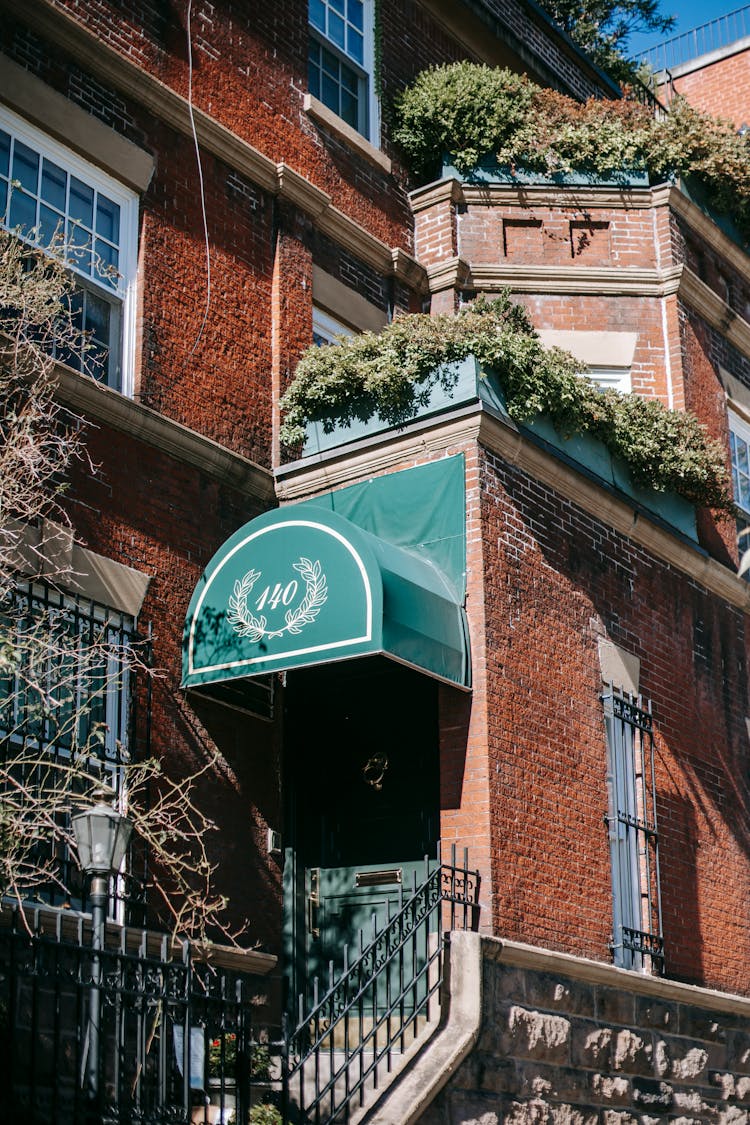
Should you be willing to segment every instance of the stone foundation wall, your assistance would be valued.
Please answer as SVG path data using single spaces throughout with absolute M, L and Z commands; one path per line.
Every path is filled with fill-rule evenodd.
M 747 1125 L 750 1102 L 750 1000 L 641 975 L 486 938 L 482 941 L 481 1022 L 473 1049 L 419 1119 L 420 1125 L 659 1125 L 668 1121 L 681 1125 L 709 1122 L 719 1125 Z

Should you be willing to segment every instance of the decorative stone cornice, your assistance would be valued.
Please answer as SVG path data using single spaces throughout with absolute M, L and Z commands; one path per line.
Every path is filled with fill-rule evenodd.
M 460 181 L 454 178 L 447 178 L 430 184 L 409 193 L 409 199 L 412 212 L 416 214 L 423 210 L 445 202 L 456 203 L 464 202 L 464 188 Z
M 284 163 L 276 163 L 203 110 L 194 105 L 193 116 L 199 145 L 266 191 L 288 200 L 311 216 L 321 230 L 373 268 L 385 274 L 394 274 L 406 284 L 422 289 L 426 285 L 424 272 L 415 259 L 399 248 L 393 248 L 367 231 L 358 223 L 332 204 L 330 196 Z M 16 0 L 0 0 L 0 10 L 10 11 L 39 34 L 72 56 L 84 68 L 146 108 L 181 134 L 192 137 L 190 106 L 186 98 L 110 46 L 49 0 L 27 0 L 22 5 Z
M 631 296 L 666 296 L 678 292 L 683 269 L 681 265 L 665 270 L 642 268 L 599 267 L 539 265 L 540 266 L 507 264 L 489 265 L 480 264 L 471 266 L 472 287 L 477 290 L 494 291 L 507 287 L 515 292 L 524 293 Z
M 57 381 L 57 396 L 62 403 L 87 420 L 107 425 L 200 470 L 204 473 L 268 506 L 275 502 L 272 474 L 251 460 L 229 450 L 220 444 L 144 405 L 126 397 L 88 377 L 58 364 L 56 371 Z
M 470 264 L 460 257 L 453 257 L 433 266 L 427 267 L 427 275 L 430 293 L 434 293 L 453 288 L 459 289 L 474 288 L 473 276 Z
M 418 459 L 477 443 L 509 464 L 513 464 L 629 538 L 666 563 L 741 610 L 750 612 L 750 585 L 705 552 L 656 522 L 646 513 L 529 439 L 510 422 L 472 405 L 442 416 L 408 424 L 401 432 L 388 431 L 277 469 L 276 488 L 280 502 L 292 502 L 347 485 Z
M 576 185 L 502 184 L 477 185 L 464 183 L 462 187 L 463 198 L 468 206 L 521 206 L 528 209 L 537 206 L 566 208 L 570 210 L 587 211 L 598 208 L 631 210 L 638 209 L 647 209 L 653 206 L 651 188 Z

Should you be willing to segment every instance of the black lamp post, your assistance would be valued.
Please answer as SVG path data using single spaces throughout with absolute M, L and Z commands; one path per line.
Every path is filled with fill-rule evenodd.
M 96 1111 L 99 1092 L 101 986 L 101 952 L 104 948 L 106 913 L 109 891 L 109 878 L 120 870 L 134 826 L 130 820 L 106 803 L 106 797 L 112 794 L 104 789 L 94 793 L 97 803 L 72 818 L 71 825 L 76 840 L 81 870 L 91 877 L 90 894 L 92 917 L 92 975 L 89 1010 L 88 1043 L 86 1071 L 86 1091 L 92 1114 Z

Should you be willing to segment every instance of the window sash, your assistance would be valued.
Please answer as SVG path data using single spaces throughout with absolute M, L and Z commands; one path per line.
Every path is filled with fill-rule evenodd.
M 608 751 L 608 821 L 612 875 L 613 913 L 613 953 L 616 965 L 630 969 L 663 971 L 664 961 L 652 718 L 650 704 L 611 687 L 603 697 Z
M 76 277 L 73 315 L 80 329 L 92 333 L 89 350 L 81 354 L 61 353 L 56 357 L 74 368 L 103 379 L 107 384 L 128 394 L 132 393 L 135 332 L 135 285 L 137 258 L 138 196 L 5 108 L 0 106 L 0 225 L 11 230 L 20 226 L 20 236 L 47 250 L 54 243 L 55 231 L 64 244 L 66 263 Z M 103 367 L 95 362 L 97 357 L 106 360 Z

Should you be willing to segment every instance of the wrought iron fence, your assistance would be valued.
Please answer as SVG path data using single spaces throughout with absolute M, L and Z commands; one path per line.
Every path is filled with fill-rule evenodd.
M 5 908 L 0 915 L 0 1080 L 5 1119 L 30 1125 L 244 1125 L 252 1101 L 268 1101 L 277 1031 L 268 1024 L 274 978 L 217 966 L 197 958 L 188 943 L 176 945 L 167 937 L 111 925 L 101 958 L 100 1023 L 94 1099 L 87 1092 L 90 996 L 95 974 L 89 919 L 44 908 L 22 915 L 18 908 Z
M 377 1089 L 382 1077 L 436 1015 L 439 990 L 442 984 L 445 932 L 477 928 L 479 873 L 468 869 L 468 855 L 464 852 L 462 867 L 457 866 L 454 847 L 450 864 L 440 864 L 432 870 L 425 859 L 426 879 L 406 893 L 402 890 L 397 911 L 368 942 L 361 931 L 354 955 L 345 946 L 343 971 L 336 980 L 331 963 L 328 983 L 314 982 L 313 1005 L 307 1010 L 304 995 L 299 998 L 296 1026 L 283 1037 L 284 1121 L 324 1123 L 349 1120 L 352 1107 L 363 1104 L 368 1090 Z

